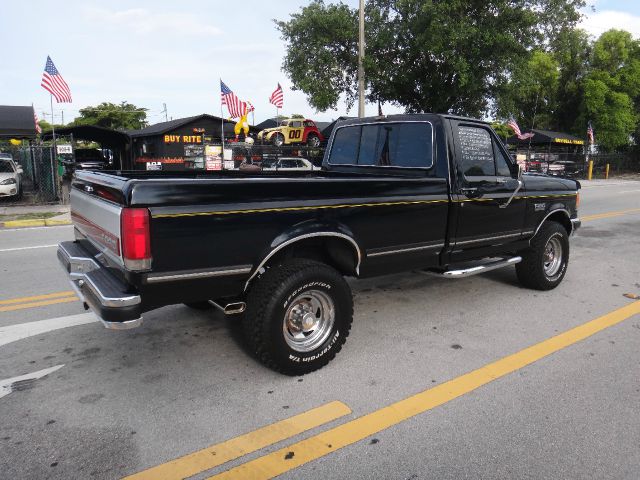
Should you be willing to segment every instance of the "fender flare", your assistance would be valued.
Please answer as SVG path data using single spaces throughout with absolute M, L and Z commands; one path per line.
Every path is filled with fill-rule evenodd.
M 311 238 L 325 237 L 328 238 L 339 238 L 347 241 L 353 247 L 356 259 L 355 272 L 358 276 L 363 255 L 362 250 L 350 230 L 340 225 L 319 224 L 315 223 L 313 224 L 301 224 L 292 229 L 281 234 L 274 239 L 266 250 L 266 253 L 262 255 L 262 259 L 253 270 L 245 285 L 244 290 L 246 291 L 250 283 L 273 256 L 283 249 L 299 241 Z
M 568 222 L 571 224 L 571 217 L 569 211 L 562 205 L 561 207 L 552 209 L 546 214 L 538 225 L 533 234 L 531 238 L 535 237 L 538 232 L 542 226 L 547 220 L 551 216 L 559 212 L 565 213 Z M 571 230 L 567 233 L 571 234 Z

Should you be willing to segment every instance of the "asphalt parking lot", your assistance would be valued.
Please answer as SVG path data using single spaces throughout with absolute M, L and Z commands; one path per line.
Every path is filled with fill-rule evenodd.
M 73 236 L 69 226 L 0 231 L 0 477 L 9 479 L 54 478 L 270 478 L 373 479 L 640 478 L 640 181 L 586 181 L 582 193 L 582 229 L 572 240 L 571 260 L 565 281 L 552 292 L 535 292 L 519 287 L 513 267 L 462 280 L 444 280 L 414 273 L 351 282 L 355 297 L 355 319 L 348 342 L 334 361 L 318 372 L 299 378 L 282 376 L 265 368 L 245 352 L 235 318 L 176 305 L 147 313 L 142 328 L 130 331 L 107 331 L 84 310 L 71 291 L 55 256 L 55 244 Z

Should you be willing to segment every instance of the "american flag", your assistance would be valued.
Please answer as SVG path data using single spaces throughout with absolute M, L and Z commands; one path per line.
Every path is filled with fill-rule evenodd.
M 282 88 L 278 82 L 277 87 L 277 88 L 276 88 L 269 98 L 269 102 L 278 108 L 278 109 L 283 107 L 283 92 Z
M 34 118 L 35 128 L 37 133 L 40 134 L 42 133 L 42 129 L 39 124 L 39 119 L 34 108 Z
M 589 144 L 594 144 L 594 133 L 591 121 L 589 121 L 588 124 L 587 135 L 589 140 Z
M 70 90 L 66 82 L 56 68 L 50 57 L 48 55 L 41 82 L 41 86 L 51 93 L 58 103 L 71 103 L 72 99 Z
M 254 111 L 255 109 L 251 102 L 249 101 L 247 101 L 246 104 L 247 104 L 247 108 L 246 113 L 248 113 Z
M 220 81 L 221 89 L 221 101 L 222 105 L 227 105 L 228 110 L 231 118 L 239 118 L 249 111 L 248 107 L 246 102 L 242 101 L 230 90 L 222 80 Z
M 523 134 L 522 133 L 514 117 L 512 115 L 508 120 L 507 124 L 514 132 L 518 139 L 523 140 L 525 140 L 534 136 L 534 134 L 533 133 L 529 133 Z

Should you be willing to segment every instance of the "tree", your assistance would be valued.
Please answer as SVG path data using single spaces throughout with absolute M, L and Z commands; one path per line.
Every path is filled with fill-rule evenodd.
M 72 125 L 92 125 L 114 129 L 122 129 L 126 130 L 133 129 L 140 129 L 147 125 L 146 118 L 147 109 L 138 107 L 123 100 L 119 105 L 108 102 L 103 102 L 99 105 L 95 107 L 86 107 L 80 110 L 80 116 L 75 119 Z
M 556 107 L 559 76 L 559 66 L 553 56 L 541 50 L 534 50 L 527 63 L 513 73 L 510 81 L 501 88 L 497 101 L 499 116 L 504 119 L 513 114 L 521 128 L 553 128 L 555 121 L 554 115 Z
M 629 32 L 613 29 L 602 34 L 594 44 L 591 69 L 584 82 L 584 101 L 581 118 L 585 125 L 591 119 L 596 133 L 596 142 L 607 151 L 615 150 L 628 146 L 631 135 L 637 132 L 639 118 L 637 110 L 640 105 L 640 42 L 634 40 Z
M 582 29 L 570 29 L 559 33 L 551 47 L 551 53 L 559 66 L 559 76 L 556 95 L 557 103 L 555 107 L 554 124 L 553 129 L 566 132 L 571 132 L 579 136 L 584 135 L 586 128 L 585 124 L 581 123 L 578 115 L 584 98 L 584 79 L 588 72 L 592 47 L 588 34 Z
M 367 84 L 367 97 L 371 102 L 381 101 L 403 106 L 410 112 L 437 111 L 478 116 L 489 110 L 495 95 L 533 47 L 553 40 L 564 28 L 571 27 L 579 18 L 578 9 L 585 4 L 582 0 L 391 0 L 368 0 L 366 4 L 366 45 L 365 68 Z M 342 4 L 326 4 L 321 0 L 315 0 L 285 21 L 275 21 L 287 48 L 282 69 L 290 76 L 294 88 L 307 94 L 309 103 L 319 110 L 335 109 L 342 94 L 349 108 L 357 97 L 357 10 Z

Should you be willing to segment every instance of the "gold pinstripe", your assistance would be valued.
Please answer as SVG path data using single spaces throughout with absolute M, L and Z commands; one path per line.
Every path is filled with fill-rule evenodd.
M 155 218 L 170 218 L 185 217 L 238 214 L 264 213 L 275 212 L 300 211 L 327 209 L 353 208 L 383 206 L 412 205 L 427 204 L 449 202 L 449 199 L 440 199 L 436 200 L 429 200 L 409 201 L 349 204 L 307 206 L 272 208 L 220 211 L 179 213 L 171 214 L 151 214 Z M 537 196 L 523 196 L 515 197 L 520 199 L 531 198 L 546 198 L 553 197 L 576 196 L 575 192 L 570 194 L 543 195 Z M 453 203 L 478 202 L 496 200 L 492 198 L 479 198 L 473 199 L 453 200 Z

